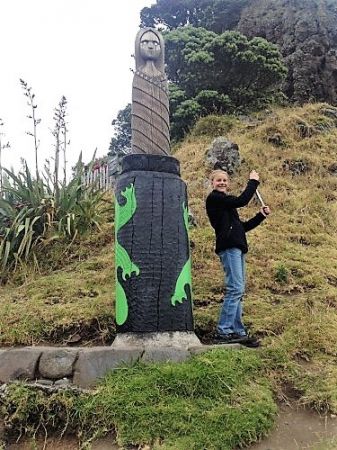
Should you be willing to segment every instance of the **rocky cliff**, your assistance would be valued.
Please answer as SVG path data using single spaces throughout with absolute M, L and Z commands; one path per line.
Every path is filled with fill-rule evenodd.
M 304 102 L 313 100 L 326 101 L 333 104 L 337 104 L 337 0 L 252 0 L 248 6 L 241 11 L 241 16 L 236 28 L 241 32 L 249 37 L 260 36 L 274 43 L 278 44 L 288 66 L 289 71 L 284 90 L 288 97 L 294 101 Z

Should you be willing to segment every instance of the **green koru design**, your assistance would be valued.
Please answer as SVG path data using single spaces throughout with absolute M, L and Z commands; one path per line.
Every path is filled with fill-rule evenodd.
M 185 290 L 185 286 L 188 285 L 190 286 L 190 293 L 191 291 L 191 256 L 189 258 L 183 267 L 177 280 L 174 294 L 171 299 L 171 303 L 174 307 L 177 302 L 181 303 L 185 300 L 187 300 L 187 295 Z M 184 201 L 183 206 L 183 214 L 185 227 L 187 235 L 187 242 L 188 240 L 188 208 L 186 207 Z
M 132 184 L 120 193 L 126 200 L 125 205 L 120 206 L 116 197 L 115 208 L 115 244 L 116 290 L 116 321 L 118 325 L 124 324 L 127 319 L 128 313 L 128 304 L 125 292 L 118 279 L 117 272 L 120 267 L 122 270 L 122 279 L 125 280 L 134 273 L 138 276 L 140 272 L 139 267 L 131 261 L 130 257 L 125 249 L 120 244 L 118 241 L 118 232 L 133 216 L 137 208 L 137 204 L 136 199 L 134 185 Z

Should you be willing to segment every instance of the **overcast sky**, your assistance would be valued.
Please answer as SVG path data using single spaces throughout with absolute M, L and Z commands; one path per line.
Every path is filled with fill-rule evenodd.
M 82 149 L 84 161 L 88 162 L 97 146 L 99 157 L 107 153 L 113 130 L 111 122 L 118 111 L 131 101 L 132 74 L 130 68 L 134 68 L 134 62 L 130 55 L 134 53 L 134 41 L 139 25 L 139 13 L 142 8 L 153 4 L 156 0 L 0 0 L 0 15 L 1 19 L 0 34 L 0 118 L 5 122 L 0 131 L 6 134 L 4 138 L 10 142 L 11 148 L 3 152 L 3 167 L 19 167 L 20 157 L 26 158 L 30 166 L 34 168 L 34 151 L 33 138 L 25 134 L 32 128 L 32 122 L 26 117 L 30 112 L 18 79 L 23 78 L 35 93 L 37 106 L 37 117 L 43 119 L 38 127 L 38 136 L 40 140 L 39 159 L 41 163 L 53 153 L 53 139 L 50 131 L 53 127 L 53 111 L 64 94 L 68 101 L 68 126 L 71 143 L 68 149 L 68 161 L 73 165 Z

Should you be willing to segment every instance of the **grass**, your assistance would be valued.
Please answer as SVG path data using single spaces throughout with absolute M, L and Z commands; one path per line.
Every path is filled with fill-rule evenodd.
M 335 450 L 337 447 L 337 438 L 332 438 L 324 441 L 319 444 L 318 444 L 312 449 L 314 450 Z
M 43 268 L 44 272 L 40 275 L 25 273 L 24 283 L 20 285 L 22 273 L 15 274 L 13 282 L 0 288 L 0 318 L 0 345 L 31 345 L 43 342 L 56 343 L 62 343 L 71 339 L 75 334 L 82 344 L 88 340 L 103 344 L 111 342 L 114 331 L 114 260 L 112 252 L 113 238 L 113 226 L 107 224 L 100 233 L 90 237 L 80 243 L 76 243 L 65 251 L 63 247 L 58 248 L 57 258 L 55 248 L 49 257 L 51 261 L 59 260 L 59 265 L 50 269 L 45 259 Z
M 258 354 L 245 350 L 241 351 L 223 350 L 218 349 L 195 357 L 186 362 L 178 364 L 137 364 L 131 368 L 121 368 L 108 375 L 93 395 L 72 393 L 68 391 L 62 391 L 48 396 L 39 391 L 17 384 L 9 386 L 5 406 L 6 424 L 11 426 L 13 433 L 28 432 L 32 435 L 43 425 L 47 428 L 55 431 L 76 430 L 83 441 L 115 431 L 119 445 L 150 444 L 159 449 L 200 450 L 206 449 L 227 450 L 254 442 L 267 433 L 273 424 L 277 408 L 272 395 L 270 385 L 261 374 L 264 369 L 263 360 Z
M 310 104 L 302 107 L 277 108 L 252 116 L 249 120 L 231 122 L 226 136 L 239 145 L 242 162 L 239 172 L 232 178 L 232 192 L 237 193 L 244 187 L 250 170 L 255 167 L 260 173 L 261 179 L 260 191 L 273 213 L 263 225 L 249 233 L 250 250 L 247 257 L 247 294 L 245 300 L 245 323 L 262 338 L 263 380 L 269 380 L 277 399 L 293 398 L 302 404 L 324 412 L 337 413 L 337 353 L 335 343 L 337 339 L 337 177 L 333 169 L 336 160 L 337 122 L 322 113 L 327 104 Z M 47 255 L 38 275 L 23 267 L 7 285 L 0 287 L 0 345 L 6 345 L 51 342 L 64 342 L 79 334 L 82 342 L 90 342 L 109 343 L 113 337 L 114 298 L 113 239 L 112 223 L 106 223 L 100 233 L 95 234 L 67 249 L 55 247 L 52 254 Z M 211 169 L 205 165 L 204 158 L 213 136 L 207 135 L 205 122 L 199 136 L 191 134 L 174 152 L 181 163 L 182 175 L 188 186 L 190 209 L 199 225 L 191 230 L 193 271 L 194 312 L 197 332 L 206 342 L 211 336 L 218 316 L 223 287 L 223 275 L 221 266 L 213 250 L 213 232 L 205 215 L 204 203 L 209 191 L 208 178 Z M 247 219 L 259 209 L 258 203 L 254 202 L 239 213 Z M 281 134 L 283 144 L 275 147 L 268 139 L 276 133 Z M 299 161 L 307 168 L 302 174 L 292 170 Z M 162 431 L 146 417 L 158 438 L 162 437 Z M 135 369 L 130 370 L 130 378 L 137 377 Z M 179 403 L 174 403 L 178 415 L 180 410 Z M 242 395 L 246 396 L 245 387 L 241 384 Z M 204 416 L 198 416 L 201 424 Z
M 231 128 L 226 136 L 239 145 L 242 162 L 239 173 L 232 178 L 232 191 L 237 193 L 244 187 L 250 170 L 255 167 L 260 173 L 261 179 L 260 191 L 272 210 L 272 214 L 263 225 L 249 233 L 250 250 L 247 257 L 248 274 L 245 304 L 245 321 L 253 331 L 264 338 L 264 345 L 274 351 L 284 351 L 290 363 L 296 364 L 296 375 L 288 373 L 288 369 L 278 369 L 278 394 L 281 398 L 288 393 L 283 392 L 282 378 L 292 385 L 302 403 L 323 410 L 337 411 L 336 366 L 337 312 L 337 237 L 336 232 L 337 200 L 337 177 L 331 169 L 336 158 L 335 145 L 337 138 L 336 120 L 325 117 L 322 111 L 328 106 L 320 103 L 302 107 L 276 109 L 255 115 L 248 123 L 243 122 Z M 205 166 L 204 155 L 210 143 L 208 138 L 190 136 L 174 155 L 181 161 L 183 176 L 188 185 L 190 206 L 200 227 L 190 233 L 195 245 L 193 252 L 194 290 L 197 324 L 209 330 L 216 321 L 223 282 L 222 271 L 212 248 L 213 233 L 208 224 L 204 209 L 204 201 L 210 189 L 207 178 L 211 169 Z M 290 161 L 304 161 L 309 170 L 302 174 L 292 173 Z M 258 203 L 253 203 L 240 212 L 243 218 L 252 216 L 258 209 Z M 275 133 L 280 133 L 284 144 L 280 147 L 274 147 L 267 139 Z M 311 132 L 301 132 L 305 125 Z

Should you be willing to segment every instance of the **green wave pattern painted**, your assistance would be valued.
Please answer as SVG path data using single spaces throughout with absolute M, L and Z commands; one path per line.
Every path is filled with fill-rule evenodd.
M 191 255 L 185 264 L 182 269 L 177 280 L 174 294 L 171 299 L 171 304 L 175 307 L 177 302 L 181 303 L 185 300 L 187 300 L 187 295 L 185 290 L 185 286 L 188 285 L 190 286 L 190 292 L 192 292 L 191 279 Z M 183 214 L 185 227 L 187 235 L 187 242 L 188 240 L 188 208 L 186 207 L 184 201 L 183 206 Z
M 117 272 L 120 267 L 122 270 L 122 279 L 125 280 L 134 273 L 138 276 L 140 272 L 139 267 L 131 261 L 131 259 L 126 250 L 122 247 L 118 241 L 118 232 L 133 216 L 137 208 L 137 203 L 135 193 L 134 184 L 129 185 L 131 186 L 126 187 L 124 191 L 121 191 L 121 195 L 126 199 L 126 203 L 122 207 L 118 202 L 116 196 L 115 209 L 115 256 L 116 292 L 116 321 L 118 325 L 123 325 L 127 319 L 128 315 L 128 301 L 124 290 L 118 279 Z

